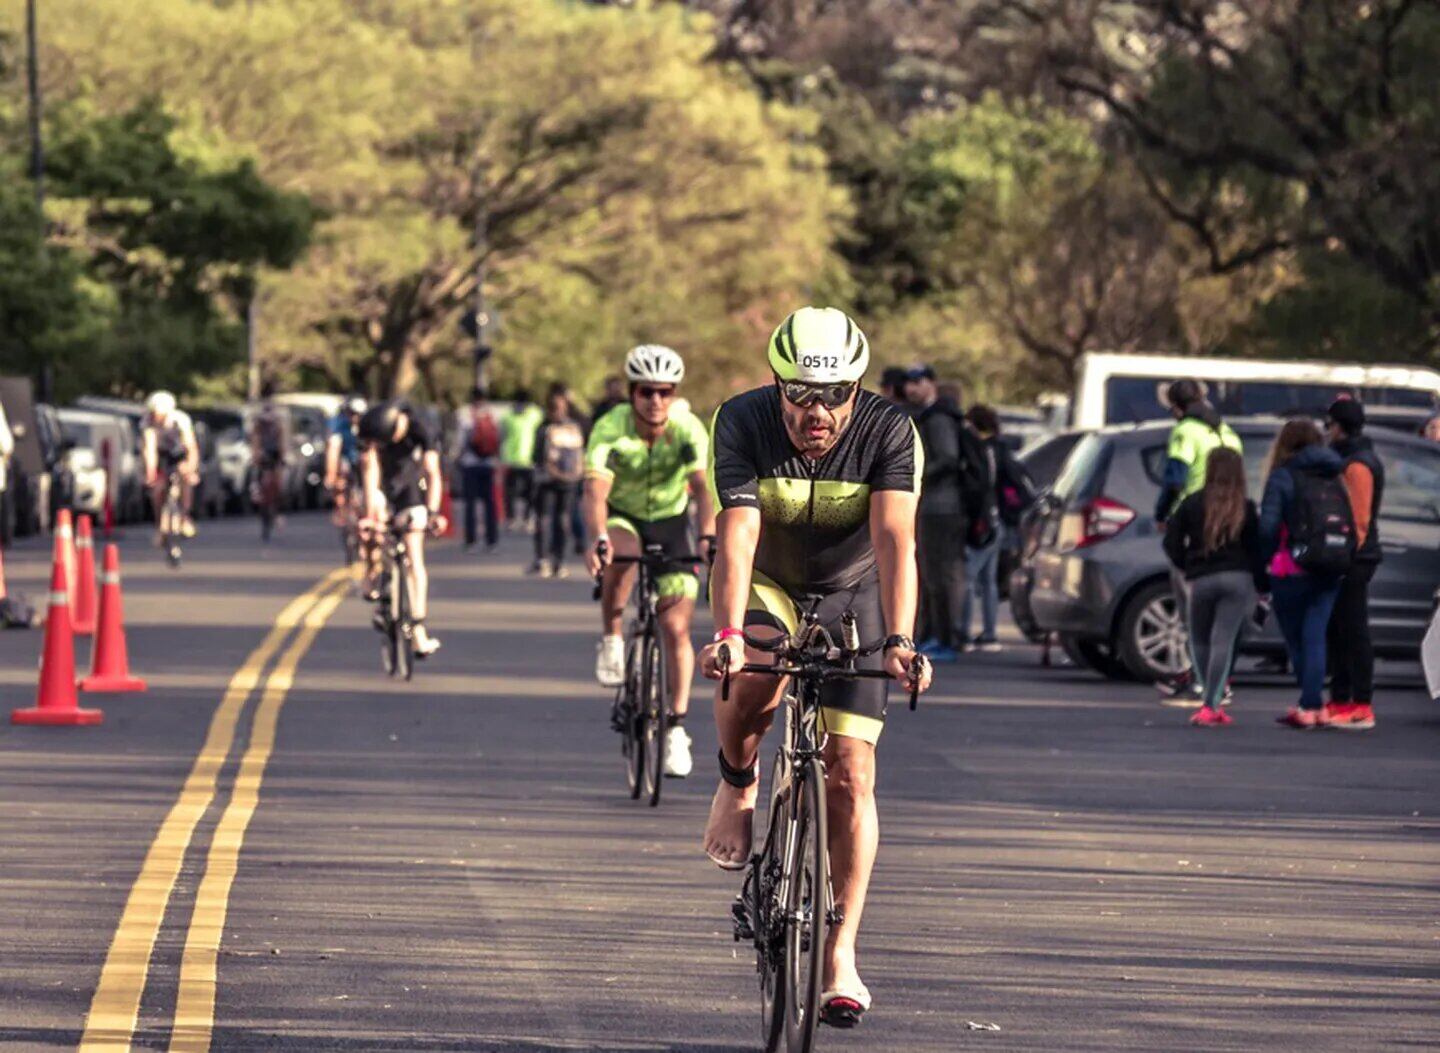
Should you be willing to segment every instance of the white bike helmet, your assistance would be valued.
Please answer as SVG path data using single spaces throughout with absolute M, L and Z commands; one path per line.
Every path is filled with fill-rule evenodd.
M 163 419 L 171 416 L 177 408 L 177 402 L 175 396 L 169 392 L 161 390 L 153 393 L 147 398 L 145 405 L 149 414 Z
M 835 308 L 804 307 L 794 312 L 775 329 L 769 345 L 768 357 L 773 373 L 783 381 L 799 381 L 812 384 L 857 382 L 865 373 L 869 360 L 868 340 L 847 313 Z
M 658 344 L 644 344 L 636 347 L 626 356 L 625 373 L 630 382 L 642 382 L 678 384 L 683 380 L 685 371 L 683 360 L 674 350 Z

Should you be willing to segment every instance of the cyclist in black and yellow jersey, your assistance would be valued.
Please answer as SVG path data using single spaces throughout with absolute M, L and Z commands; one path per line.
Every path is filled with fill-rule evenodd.
M 675 351 L 659 345 L 642 345 L 629 352 L 625 366 L 630 398 L 596 420 L 587 445 L 583 508 L 587 531 L 595 541 L 587 562 L 592 575 L 606 569 L 602 583 L 603 636 L 597 648 L 596 677 L 603 686 L 619 686 L 626 672 L 621 618 L 635 580 L 634 565 L 610 566 L 612 556 L 639 556 L 642 545 L 660 544 L 668 556 L 682 557 L 695 552 L 689 505 L 695 500 L 702 542 L 707 550 L 714 539 L 714 510 L 704 474 L 709 441 L 703 424 L 689 410 L 675 406 L 677 389 L 684 376 L 684 362 Z M 695 662 L 690 630 L 699 583 L 694 572 L 676 570 L 658 577 L 658 611 L 671 694 L 665 757 L 665 775 L 683 778 L 692 770 L 690 739 L 684 728 Z
M 717 633 L 699 657 L 705 676 L 721 677 L 720 651 L 735 655 L 742 632 L 768 636 L 796 630 L 805 597 L 820 596 L 820 619 L 839 640 L 841 615 L 848 609 L 856 615 L 862 644 L 885 637 L 884 650 L 868 661 L 908 687 L 913 674 L 921 691 L 929 688 L 929 664 L 917 659 L 912 636 L 916 605 L 915 518 L 924 458 L 912 423 L 902 411 L 858 385 L 870 360 L 867 340 L 853 321 L 839 309 L 806 307 L 794 313 L 776 329 L 768 349 L 774 383 L 733 397 L 718 409 L 713 426 L 710 481 L 719 510 L 711 598 Z M 828 740 L 825 751 L 831 869 L 843 921 L 831 928 L 823 981 L 822 1020 L 829 1009 L 854 1021 L 870 1006 L 870 996 L 856 970 L 856 938 L 878 842 L 875 745 L 884 720 L 887 684 L 883 679 L 827 682 L 821 696 L 821 718 Z M 721 776 L 704 835 L 704 852 L 722 868 L 741 869 L 750 858 L 760 744 L 771 723 L 782 690 L 773 677 L 736 675 L 728 700 L 716 697 Z M 763 653 L 747 648 L 746 661 L 764 662 Z

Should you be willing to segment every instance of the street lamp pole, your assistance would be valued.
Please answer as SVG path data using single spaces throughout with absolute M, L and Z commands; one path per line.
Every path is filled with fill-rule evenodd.
M 43 209 L 44 199 L 44 161 L 41 124 L 41 96 L 39 80 L 38 40 L 36 0 L 27 0 L 26 8 L 27 60 L 27 74 L 29 105 L 29 125 L 31 144 L 31 173 L 37 205 Z

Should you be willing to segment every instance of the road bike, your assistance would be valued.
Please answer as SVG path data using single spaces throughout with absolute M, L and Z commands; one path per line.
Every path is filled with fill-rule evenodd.
M 638 566 L 638 580 L 634 592 L 636 609 L 634 619 L 627 626 L 625 640 L 625 672 L 612 709 L 612 725 L 620 734 L 628 789 L 632 800 L 645 795 L 651 807 L 659 805 L 666 755 L 667 721 L 669 693 L 658 615 L 658 577 L 676 571 L 691 571 L 705 561 L 699 555 L 667 556 L 662 545 L 649 544 L 641 556 L 615 556 L 610 564 Z M 601 576 L 597 576 L 593 598 L 601 597 Z
M 735 940 L 754 943 L 762 1000 L 762 1034 L 766 1053 L 784 1048 L 791 1053 L 809 1053 L 813 1048 L 823 981 L 825 947 L 830 926 L 843 923 L 843 910 L 835 901 L 829 865 L 824 752 L 828 736 L 821 717 L 820 688 L 829 681 L 890 678 L 883 670 L 856 668 L 856 661 L 883 651 L 884 639 L 862 647 L 854 614 L 847 610 L 841 617 L 841 641 L 837 644 L 816 615 L 821 597 L 810 597 L 799 631 L 772 640 L 743 635 L 748 646 L 774 656 L 774 663 L 744 663 L 735 672 L 790 678 L 782 702 L 784 734 L 772 767 L 766 834 L 759 851 L 753 854 L 731 911 Z M 728 647 L 721 647 L 722 698 L 728 701 L 732 668 Z M 912 667 L 910 709 L 916 709 L 922 658 Z
M 260 519 L 262 543 L 269 544 L 279 513 L 284 467 L 281 462 L 265 462 L 257 467 L 253 497 L 255 507 Z
M 360 514 L 363 498 L 358 478 L 358 471 L 347 470 L 342 473 L 334 494 L 335 506 L 333 519 L 337 527 L 346 566 L 351 566 L 359 560 L 361 555 L 361 541 Z
M 395 518 L 382 540 L 382 565 L 375 587 L 376 598 L 372 624 L 382 636 L 382 668 L 392 677 L 408 681 L 412 678 L 416 654 L 414 637 L 413 600 L 409 588 L 411 560 L 407 538 L 409 524 L 408 517 L 402 515 Z
M 158 526 L 161 539 L 161 547 L 170 566 L 174 569 L 180 568 L 182 557 L 183 528 L 185 521 L 185 513 L 183 501 L 183 483 L 179 469 L 171 469 L 167 474 L 165 486 L 165 496 L 161 506 Z

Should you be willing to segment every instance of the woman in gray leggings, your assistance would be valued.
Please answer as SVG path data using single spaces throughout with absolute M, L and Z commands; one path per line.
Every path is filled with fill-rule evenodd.
M 1242 628 L 1255 607 L 1257 596 L 1269 590 L 1260 550 L 1257 513 L 1254 503 L 1248 500 L 1242 456 L 1227 448 L 1216 448 L 1208 458 L 1204 488 L 1185 499 L 1166 525 L 1164 544 L 1167 555 L 1189 584 L 1188 621 L 1192 650 L 1204 688 L 1202 706 L 1190 721 L 1197 726 L 1222 726 L 1233 722 L 1220 708 Z

